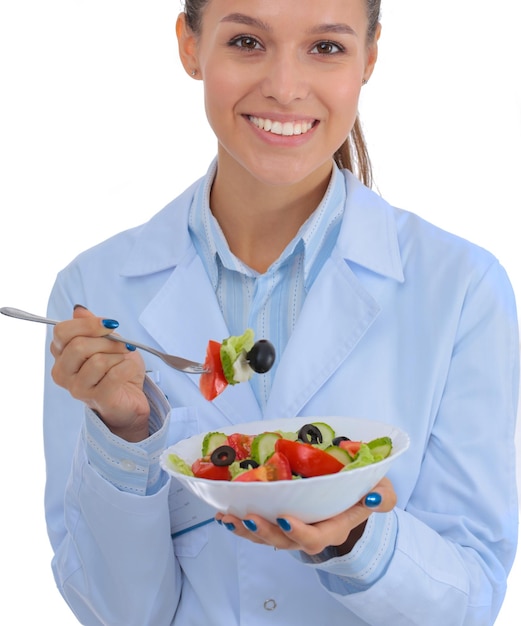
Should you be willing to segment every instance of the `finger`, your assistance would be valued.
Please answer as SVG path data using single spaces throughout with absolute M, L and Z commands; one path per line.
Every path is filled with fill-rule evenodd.
M 117 355 L 120 359 L 128 354 L 128 350 L 125 345 L 102 338 L 94 338 L 82 336 L 74 336 L 65 346 L 60 352 L 55 346 L 51 345 L 51 352 L 55 358 L 55 362 L 52 370 L 54 381 L 61 385 L 63 381 L 77 375 L 87 361 L 97 354 L 104 355 Z
M 397 498 L 395 491 L 391 482 L 388 478 L 384 477 L 377 484 L 362 500 L 363 505 L 368 508 L 373 512 L 387 512 L 391 510 L 396 506 Z
M 299 546 L 292 541 L 281 529 L 277 524 L 274 524 L 257 515 L 248 515 L 243 519 L 227 514 L 220 513 L 216 515 L 216 519 L 223 527 L 237 535 L 258 544 L 265 544 L 279 549 L 294 550 L 299 549 Z
M 127 377 L 124 367 L 126 356 L 118 354 L 107 354 L 100 352 L 96 352 L 82 364 L 78 372 L 72 375 L 65 381 L 68 389 L 72 396 L 87 402 L 96 395 L 103 394 L 106 387 L 109 388 L 117 383 L 126 381 Z
M 278 520 L 281 529 L 289 540 L 298 545 L 298 549 L 310 554 L 317 554 L 323 551 L 327 546 L 339 546 L 345 543 L 351 531 L 365 522 L 373 512 L 386 512 L 392 510 L 396 504 L 396 496 L 392 483 L 385 477 L 363 499 L 347 510 L 329 519 L 313 524 L 306 524 L 297 519 L 290 516 L 282 517 Z
M 57 324 L 54 329 L 53 338 L 51 345 L 51 351 L 54 357 L 59 355 L 73 338 L 78 336 L 91 337 L 101 337 L 114 331 L 120 325 L 117 321 L 110 318 L 105 318 L 96 316 L 82 306 L 76 306 L 73 313 L 73 319 L 64 321 Z
M 257 543 L 263 543 L 263 542 L 260 536 L 255 534 L 257 529 L 256 523 L 248 519 L 248 524 L 244 525 L 244 520 L 238 517 L 228 514 L 217 513 L 216 520 L 227 530 L 241 537 L 248 538 Z

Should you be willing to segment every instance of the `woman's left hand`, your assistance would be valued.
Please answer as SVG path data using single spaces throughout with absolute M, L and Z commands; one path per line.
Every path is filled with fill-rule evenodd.
M 307 524 L 294 517 L 282 516 L 273 524 L 257 515 L 247 516 L 244 520 L 228 514 L 217 513 L 216 519 L 237 535 L 257 543 L 269 545 L 282 550 L 299 550 L 311 555 L 318 554 L 330 546 L 339 546 L 339 554 L 347 553 L 361 535 L 366 521 L 373 512 L 386 512 L 392 510 L 396 503 L 396 496 L 392 483 L 384 477 L 371 492 L 369 498 L 365 497 L 355 505 L 332 518 L 312 524 Z

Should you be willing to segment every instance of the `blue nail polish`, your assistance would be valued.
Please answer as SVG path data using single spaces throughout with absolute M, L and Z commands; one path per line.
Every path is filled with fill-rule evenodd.
M 136 350 L 136 346 L 135 346 L 131 344 L 127 343 L 126 346 L 127 350 L 131 351 L 135 351 Z
M 382 501 L 382 497 L 379 493 L 373 492 L 366 495 L 364 502 L 365 506 L 372 508 L 376 507 L 380 505 Z
M 256 523 L 252 520 L 247 519 L 242 522 L 246 529 L 247 529 L 252 532 L 256 532 L 257 531 L 257 527 Z
M 111 319 L 102 319 L 102 324 L 105 328 L 110 329 L 114 329 L 118 328 L 119 324 L 120 323 L 115 320 Z
M 224 525 L 228 530 L 233 531 L 235 530 L 235 525 L 232 523 L 224 523 Z
M 290 524 L 286 519 L 282 518 L 277 518 L 277 523 L 281 529 L 285 532 L 289 532 L 291 530 L 291 526 Z

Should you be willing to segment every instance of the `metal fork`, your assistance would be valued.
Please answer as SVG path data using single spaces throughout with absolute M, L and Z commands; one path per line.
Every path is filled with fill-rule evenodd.
M 176 356 L 164 353 L 151 347 L 122 337 L 114 334 L 110 334 L 103 337 L 111 340 L 133 346 L 154 355 L 159 358 L 172 368 L 190 374 L 200 374 L 208 372 L 204 364 L 192 361 Z M 33 314 L 16 308 L 8 307 L 1 307 L 0 313 L 13 318 L 53 325 L 57 325 L 59 321 Z

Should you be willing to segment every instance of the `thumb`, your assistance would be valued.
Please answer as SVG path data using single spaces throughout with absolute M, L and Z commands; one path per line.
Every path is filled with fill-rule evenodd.
M 77 304 L 74 306 L 73 315 L 73 319 L 83 319 L 91 317 L 97 317 L 85 307 L 83 305 Z

